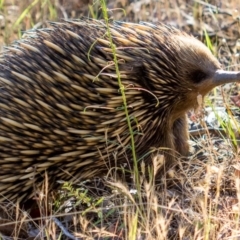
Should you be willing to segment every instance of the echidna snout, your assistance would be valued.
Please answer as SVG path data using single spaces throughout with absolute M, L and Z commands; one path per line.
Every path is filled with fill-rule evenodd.
M 0 188 L 2 199 L 22 199 L 33 194 L 33 187 L 41 184 L 46 170 L 54 188 L 57 184 L 57 180 L 83 179 L 101 175 L 114 165 L 132 167 L 131 141 L 115 67 L 112 63 L 113 55 L 109 40 L 106 35 L 106 25 L 101 21 L 88 20 L 52 24 L 51 29 L 36 30 L 34 34 L 20 41 L 2 53 L 0 79 L 1 84 L 0 101 Z M 171 27 L 145 23 L 138 24 L 114 22 L 109 26 L 115 45 L 122 85 L 125 90 L 128 109 L 134 136 L 137 158 L 151 164 L 151 156 L 160 150 L 165 154 L 166 164 L 171 165 L 174 161 L 176 152 L 185 156 L 188 152 L 188 135 L 186 119 L 186 111 L 197 106 L 197 95 L 204 95 L 217 85 L 240 80 L 239 72 L 235 73 L 222 71 L 219 63 L 206 46 L 193 37 Z

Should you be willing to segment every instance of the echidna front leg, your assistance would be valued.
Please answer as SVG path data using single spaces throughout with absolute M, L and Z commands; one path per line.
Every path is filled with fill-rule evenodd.
M 175 149 L 179 154 L 183 156 L 187 156 L 189 152 L 189 146 L 188 142 L 189 138 L 188 127 L 186 115 L 183 116 L 175 121 L 173 127 L 174 145 Z

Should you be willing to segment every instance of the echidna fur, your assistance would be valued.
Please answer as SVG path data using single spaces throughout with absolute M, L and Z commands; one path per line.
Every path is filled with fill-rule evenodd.
M 114 166 L 124 166 L 128 169 L 132 167 L 132 160 L 130 136 L 118 82 L 106 25 L 101 21 L 92 20 L 78 21 L 73 20 L 60 23 L 52 23 L 49 29 L 37 30 L 32 34 L 9 47 L 2 54 L 0 61 L 1 65 L 0 82 L 0 201 L 22 199 L 33 194 L 33 188 L 42 181 L 46 172 L 51 183 L 56 186 L 58 180 L 84 179 L 99 176 Z M 135 141 L 137 158 L 149 164 L 152 160 L 152 155 L 160 149 L 165 154 L 165 164 L 173 164 L 176 153 L 187 156 L 188 150 L 188 134 L 185 114 L 188 109 L 197 107 L 197 94 L 204 95 L 214 87 L 208 81 L 214 72 L 220 68 L 220 64 L 204 44 L 193 37 L 174 28 L 163 25 L 155 25 L 148 23 L 135 24 L 131 23 L 113 22 L 109 27 L 115 45 L 122 84 L 124 88 Z

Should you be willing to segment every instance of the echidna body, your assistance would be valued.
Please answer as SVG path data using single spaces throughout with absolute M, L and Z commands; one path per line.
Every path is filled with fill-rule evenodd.
M 132 168 L 131 141 L 115 67 L 106 25 L 101 21 L 76 21 L 52 24 L 50 29 L 36 30 L 33 35 L 19 41 L 2 54 L 1 62 L 0 83 L 0 199 L 22 199 L 33 190 L 35 184 L 41 182 L 46 171 L 51 183 L 57 184 L 57 180 L 68 180 L 94 177 L 108 171 L 110 167 L 127 164 L 127 168 Z M 135 141 L 137 158 L 149 163 L 154 150 L 164 149 L 167 165 L 172 163 L 177 152 L 185 156 L 188 152 L 188 136 L 185 115 L 187 110 L 198 106 L 197 95 L 203 96 L 215 86 L 240 79 L 240 74 L 232 72 L 227 78 L 227 73 L 221 72 L 219 63 L 206 46 L 196 39 L 178 30 L 163 25 L 120 23 L 113 23 L 109 26 L 115 48 L 122 84 L 124 88 Z

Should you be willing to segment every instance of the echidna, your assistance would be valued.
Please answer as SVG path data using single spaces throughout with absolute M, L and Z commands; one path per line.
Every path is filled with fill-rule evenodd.
M 85 21 L 71 21 L 60 23 L 54 23 L 50 29 L 36 30 L 31 36 L 19 41 L 2 54 L 0 78 L 1 85 L 0 98 L 0 189 L 1 199 L 22 199 L 33 190 L 33 186 L 41 182 L 46 170 L 51 183 L 57 183 L 57 180 L 70 180 L 74 178 L 88 178 L 100 175 L 115 165 L 120 166 L 126 164 L 130 169 L 132 161 L 130 136 L 123 103 L 109 40 L 106 25 L 100 21 L 89 20 Z M 122 84 L 125 90 L 126 99 L 135 141 L 137 158 L 150 163 L 153 149 L 164 149 L 166 164 L 171 164 L 174 160 L 176 152 L 186 156 L 188 152 L 188 135 L 185 115 L 187 110 L 198 106 L 197 99 L 198 94 L 203 96 L 216 86 L 226 83 L 240 80 L 240 72 L 226 72 L 222 70 L 220 64 L 205 45 L 193 37 L 172 27 L 147 23 L 134 24 L 130 23 L 114 22 L 109 25 L 115 47 Z

